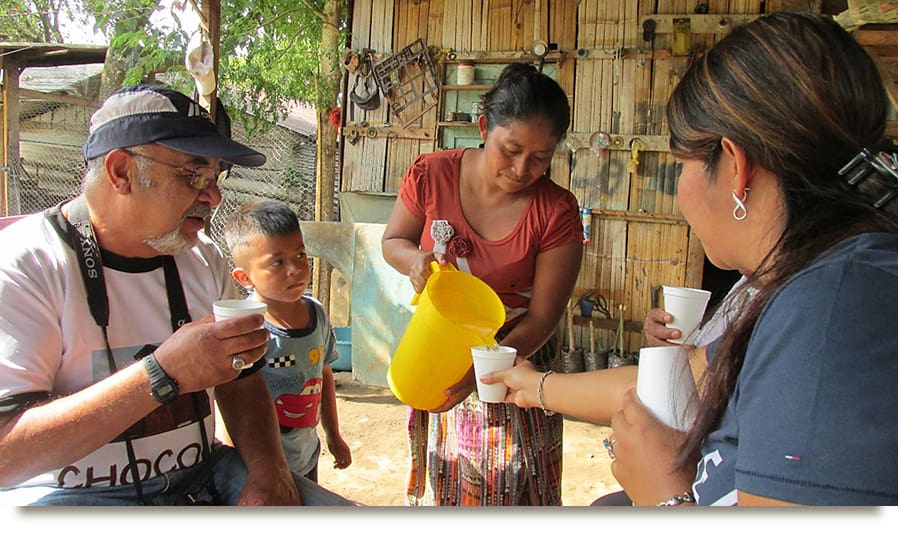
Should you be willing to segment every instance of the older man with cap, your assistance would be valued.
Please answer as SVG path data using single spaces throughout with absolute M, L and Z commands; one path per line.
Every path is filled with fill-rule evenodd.
M 219 248 L 202 232 L 213 208 L 222 201 L 217 182 L 221 170 L 232 165 L 261 166 L 266 156 L 221 134 L 207 112 L 186 95 L 158 86 L 138 84 L 113 93 L 93 116 L 83 154 L 87 165 L 81 195 L 49 210 L 22 219 L 0 233 L 0 403 L 0 505 L 179 505 L 202 504 L 245 505 L 332 505 L 353 503 L 289 472 L 281 446 L 276 417 L 259 370 L 268 339 L 261 315 L 214 322 L 210 313 L 214 300 L 234 296 L 228 265 Z M 215 442 L 215 400 L 235 448 Z

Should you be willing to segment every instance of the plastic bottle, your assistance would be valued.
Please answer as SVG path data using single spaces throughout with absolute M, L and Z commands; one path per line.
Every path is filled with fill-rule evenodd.
M 583 229 L 584 238 L 583 239 L 583 244 L 587 246 L 590 242 L 591 228 L 591 219 L 592 213 L 591 208 L 583 208 L 581 211 L 581 218 Z

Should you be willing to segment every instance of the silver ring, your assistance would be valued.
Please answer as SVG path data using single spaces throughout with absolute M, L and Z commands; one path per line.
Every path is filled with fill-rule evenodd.
M 235 370 L 241 370 L 245 367 L 246 363 L 241 354 L 237 354 L 232 357 L 232 368 Z
M 614 448 L 615 439 L 611 439 L 605 438 L 603 441 L 603 445 L 608 452 L 609 456 L 611 460 L 615 460 L 615 456 L 613 448 Z

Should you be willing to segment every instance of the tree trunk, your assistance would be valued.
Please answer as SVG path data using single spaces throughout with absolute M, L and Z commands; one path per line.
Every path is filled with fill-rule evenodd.
M 334 221 L 334 208 L 337 144 L 337 128 L 329 121 L 329 112 L 336 105 L 341 76 L 339 67 L 340 35 L 338 27 L 340 14 L 340 0 L 328 0 L 323 10 L 326 17 L 323 27 L 320 66 L 321 75 L 318 80 L 317 128 L 316 198 L 315 215 L 316 221 Z M 321 257 L 315 265 L 312 289 L 313 293 L 329 312 L 330 305 L 332 266 Z
M 138 49 L 114 45 L 115 37 L 128 32 L 134 32 L 144 30 L 150 26 L 149 18 L 155 6 L 146 6 L 142 0 L 130 0 L 123 8 L 123 12 L 127 12 L 130 16 L 121 18 L 115 22 L 112 36 L 107 52 L 101 79 L 99 99 L 103 100 L 109 95 L 123 86 L 126 78 L 127 73 L 131 66 L 136 65 L 138 56 L 142 52 Z
M 101 102 L 112 93 L 123 86 L 128 68 L 126 59 L 122 55 L 122 50 L 114 48 L 111 46 L 107 48 L 106 57 L 101 77 L 99 96 Z

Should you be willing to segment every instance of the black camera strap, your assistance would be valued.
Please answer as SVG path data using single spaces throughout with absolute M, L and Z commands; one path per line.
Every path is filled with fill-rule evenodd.
M 93 231 L 86 202 L 83 196 L 77 196 L 70 205 L 68 219 L 62 214 L 61 204 L 46 211 L 46 216 L 57 232 L 73 249 L 78 259 L 79 268 L 86 288 L 88 305 L 96 324 L 101 328 L 105 344 L 110 375 L 118 371 L 108 336 L 109 314 L 109 304 L 102 264 L 100 250 Z M 173 256 L 166 255 L 161 258 L 173 332 L 191 320 L 177 266 Z M 145 505 L 141 483 L 130 433 L 127 429 L 123 434 L 126 444 L 126 449 L 139 504 Z M 193 393 L 194 410 L 200 431 L 204 456 L 207 461 L 210 457 L 211 451 L 197 396 Z

